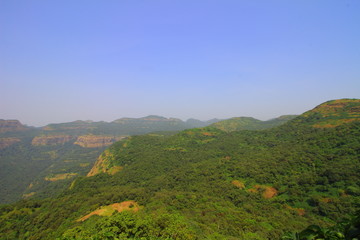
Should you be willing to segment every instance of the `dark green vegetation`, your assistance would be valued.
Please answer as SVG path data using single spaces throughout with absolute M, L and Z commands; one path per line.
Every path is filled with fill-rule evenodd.
M 282 236 L 281 240 L 302 240 L 315 239 L 320 240 L 324 239 L 331 240 L 356 240 L 360 239 L 360 211 L 358 211 L 356 215 L 348 220 L 338 223 L 328 228 L 323 228 L 317 225 L 311 225 L 307 227 L 307 228 L 300 232 L 288 232 Z
M 74 134 L 78 135 L 82 134 L 107 135 L 136 135 L 159 131 L 178 131 L 190 128 L 199 127 L 204 127 L 209 125 L 220 120 L 203 121 L 192 119 L 187 120 L 189 121 L 183 121 L 179 119 L 173 118 L 167 118 L 159 116 L 151 115 L 146 117 L 140 118 L 124 118 L 118 119 L 112 122 L 102 122 L 82 121 L 78 121 L 67 123 L 55 124 L 51 124 L 45 127 L 48 131 L 54 132 Z
M 339 100 L 326 103 L 276 128 L 259 131 L 250 130 L 226 132 L 214 127 L 185 130 L 174 135 L 154 134 L 135 136 L 115 143 L 102 154 L 94 168 L 110 172 L 115 167 L 122 167 L 120 171 L 113 175 L 100 171 L 92 177 L 77 177 L 68 188 L 57 197 L 40 200 L 24 200 L 12 205 L 5 205 L 0 208 L 0 239 L 205 239 L 279 239 L 288 232 L 301 232 L 310 225 L 318 225 L 319 229 L 309 228 L 320 233 L 324 229 L 331 229 L 336 222 L 350 220 L 360 206 L 360 117 L 359 112 L 360 100 Z M 84 221 L 76 221 L 103 206 L 122 202 L 134 199 L 141 207 L 139 211 L 125 211 L 106 216 L 92 216 Z
M 55 124 L 51 124 L 41 128 L 36 128 L 24 126 L 18 120 L 0 120 L 0 203 L 8 203 L 13 202 L 22 198 L 54 196 L 63 190 L 72 180 L 76 176 L 86 175 L 102 151 L 117 138 L 138 134 L 143 134 L 156 131 L 177 131 L 195 127 L 210 125 L 218 120 L 213 120 L 206 122 L 192 119 L 185 122 L 178 119 L 155 116 L 149 116 L 142 118 L 123 118 L 110 123 L 105 122 L 78 121 L 67 123 Z M 88 144 L 78 141 L 80 136 L 84 137 Z M 106 142 L 100 137 L 111 138 Z
M 9 202 L 20 199 L 22 197 L 30 197 L 34 196 L 41 197 L 53 196 L 62 190 L 71 179 L 66 179 L 59 181 L 48 181 L 44 178 L 51 176 L 70 172 L 85 176 L 98 156 L 104 148 L 87 149 L 70 143 L 58 146 L 32 146 L 31 139 L 24 139 L 20 142 L 10 146 L 0 151 L 0 174 L 1 178 L 0 185 L 0 203 Z

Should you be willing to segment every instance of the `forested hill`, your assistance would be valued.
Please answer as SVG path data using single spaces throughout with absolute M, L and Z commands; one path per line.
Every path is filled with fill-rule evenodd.
M 360 120 L 360 106 L 359 102 L 360 100 L 356 99 L 341 99 L 337 100 L 334 100 L 323 103 L 311 110 L 306 112 L 296 119 L 294 122 L 304 124 L 310 125 L 316 128 L 330 128 L 338 126 L 347 123 Z
M 267 121 L 263 121 L 250 117 L 237 117 L 217 122 L 212 124 L 211 126 L 227 132 L 245 130 L 258 130 L 267 129 L 282 125 L 288 121 L 293 119 L 297 117 L 297 115 L 285 115 L 277 118 L 271 119 Z
M 360 196 L 360 119 L 358 113 L 360 99 L 346 99 L 327 102 L 279 127 L 260 131 L 243 130 L 226 132 L 214 127 L 185 130 L 174 135 L 153 134 L 134 136 L 115 143 L 102 153 L 87 177 L 77 177 L 62 194 L 55 198 L 43 200 L 27 200 L 0 208 L 0 229 L 2 239 L 189 239 L 279 239 L 286 231 L 299 231 L 313 223 L 327 228 L 337 221 L 346 220 L 359 208 Z
M 17 120 L 0 120 L 0 203 L 10 203 L 24 198 L 53 196 L 60 192 L 74 177 L 84 175 L 88 172 L 98 156 L 105 148 L 113 143 L 130 135 L 143 134 L 159 131 L 178 131 L 195 127 L 203 127 L 211 124 L 219 120 L 203 121 L 192 119 L 185 122 L 179 119 L 151 115 L 143 118 L 123 118 L 110 122 L 77 121 L 65 123 L 53 124 L 38 128 L 28 127 L 22 124 Z
M 42 128 L 45 131 L 49 133 L 54 133 L 58 132 L 70 134 L 70 135 L 75 134 L 79 135 L 83 134 L 106 135 L 136 135 L 159 131 L 178 131 L 190 128 L 199 127 L 204 127 L 212 124 L 215 120 L 203 121 L 192 119 L 185 121 L 175 118 L 167 118 L 160 116 L 151 115 L 141 118 L 122 118 L 109 122 L 77 121 L 66 123 L 54 124 L 50 124 Z

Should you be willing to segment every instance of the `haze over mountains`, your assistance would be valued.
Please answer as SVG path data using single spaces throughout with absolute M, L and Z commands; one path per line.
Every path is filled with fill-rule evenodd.
M 206 121 L 191 119 L 184 121 L 177 119 L 151 115 L 143 118 L 121 118 L 111 122 L 76 121 L 67 123 L 51 124 L 39 128 L 29 127 L 22 124 L 17 120 L 0 120 L 0 148 L 1 152 L 0 163 L 0 203 L 4 203 L 18 200 L 22 197 L 29 197 L 35 194 L 47 196 L 62 189 L 60 185 L 65 186 L 67 182 L 76 176 L 86 175 L 99 154 L 107 147 L 117 141 L 132 135 L 144 134 L 154 132 L 161 132 L 169 134 L 186 129 L 206 126 L 217 123 L 214 127 L 225 130 L 233 130 L 235 125 L 237 130 L 244 129 L 262 129 L 279 125 L 291 118 L 283 117 L 266 121 L 262 121 L 251 118 L 242 118 L 230 119 L 223 124 L 217 119 Z M 228 128 L 228 121 L 232 123 L 232 128 Z M 242 122 L 246 119 L 246 123 Z
M 360 198 L 360 124 L 360 99 L 341 99 L 326 102 L 299 116 L 285 116 L 269 121 L 261 121 L 248 117 L 230 119 L 214 123 L 206 127 L 178 130 L 185 123 L 177 120 L 154 116 L 137 119 L 120 119 L 110 123 L 95 123 L 83 121 L 50 125 L 39 129 L 23 127 L 16 121 L 1 121 L 3 146 L 0 152 L 2 202 L 12 202 L 23 196 L 26 200 L 0 208 L 0 231 L 5 239 L 114 239 L 120 237 L 126 239 L 278 239 L 287 231 L 298 231 L 313 223 L 327 228 L 342 219 L 349 220 L 356 212 Z M 147 134 L 110 135 L 106 133 L 137 133 L 141 130 Z M 343 229 L 343 234 L 352 235 Z M 163 125 L 166 131 L 159 131 Z M 170 132 L 171 126 L 176 130 Z
M 348 240 L 360 239 L 360 47 L 360 0 L 337 1 L 269 0 L 243 1 L 174 0 L 138 1 L 62 1 L 0 1 L 0 240 L 116 240 L 121 239 L 140 240 Z

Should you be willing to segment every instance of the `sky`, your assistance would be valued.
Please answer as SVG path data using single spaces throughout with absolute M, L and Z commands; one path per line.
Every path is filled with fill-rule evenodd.
M 202 120 L 248 116 L 263 120 L 274 118 L 286 114 L 300 114 L 328 100 L 343 98 L 360 98 L 360 1 L 356 0 L 178 0 L 105 0 L 66 0 L 58 1 L 36 0 L 1 0 L 0 5 L 0 119 L 17 119 L 28 125 L 35 126 L 79 120 L 110 121 L 123 117 L 143 117 L 151 114 L 182 119 L 195 118 Z

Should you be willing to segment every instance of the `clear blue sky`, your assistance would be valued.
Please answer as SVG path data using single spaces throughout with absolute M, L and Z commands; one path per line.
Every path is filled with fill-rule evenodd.
M 0 119 L 18 119 L 25 124 L 39 126 L 51 123 L 79 120 L 111 121 L 123 117 L 140 117 L 153 114 L 167 117 L 208 119 L 250 116 L 264 120 L 287 114 L 300 114 L 327 100 L 342 98 L 360 98 L 360 0 L 296 0 L 292 1 L 252 0 L 118 0 L 114 1 L 74 0 L 51 1 L 45 0 L 1 0 L 0 5 Z

